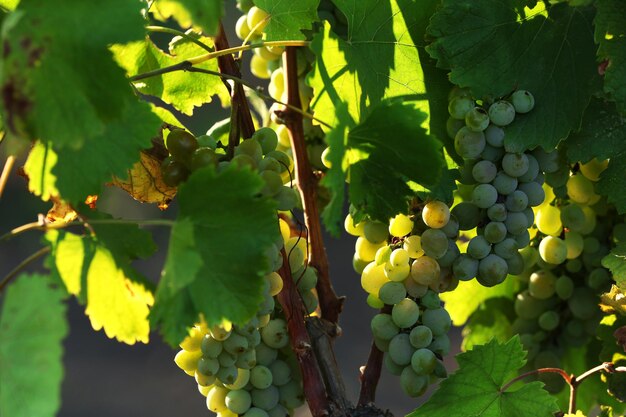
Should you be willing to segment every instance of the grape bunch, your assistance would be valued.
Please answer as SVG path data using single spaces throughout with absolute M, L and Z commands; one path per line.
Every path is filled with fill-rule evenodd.
M 421 212 L 409 215 L 398 214 L 387 224 L 377 221 L 367 220 L 355 224 L 352 217 L 348 215 L 345 222 L 346 232 L 358 236 L 353 265 L 361 275 L 361 285 L 368 294 L 368 305 L 383 310 L 371 320 L 371 328 L 376 346 L 385 353 L 384 365 L 393 375 L 399 375 L 402 388 L 408 396 L 418 396 L 423 394 L 431 382 L 447 375 L 441 359 L 450 351 L 450 342 L 447 333 L 451 325 L 450 316 L 440 303 L 439 292 L 454 288 L 458 282 L 453 275 L 450 268 L 460 253 L 455 241 L 458 236 L 458 224 L 451 218 L 448 206 L 441 201 L 432 201 L 421 207 Z
M 554 173 L 558 168 L 558 152 L 547 153 L 538 148 L 531 152 L 516 153 L 508 151 L 505 142 L 506 127 L 513 123 L 517 114 L 530 112 L 534 106 L 534 98 L 530 92 L 523 90 L 514 91 L 508 100 L 497 100 L 486 108 L 469 96 L 467 90 L 455 89 L 451 94 L 448 110 L 450 114 L 447 126 L 449 135 L 454 138 L 455 151 L 465 160 L 461 170 L 461 181 L 470 197 L 453 208 L 452 212 L 458 221 L 460 230 L 468 231 L 476 228 L 476 234 L 469 242 L 466 253 L 460 256 L 453 266 L 454 275 L 463 280 L 474 277 L 484 286 L 493 286 L 503 282 L 507 275 L 520 274 L 524 268 L 523 260 L 518 250 L 527 246 L 531 240 L 528 230 L 534 223 L 533 209 L 544 201 L 545 195 L 542 185 L 545 173 Z

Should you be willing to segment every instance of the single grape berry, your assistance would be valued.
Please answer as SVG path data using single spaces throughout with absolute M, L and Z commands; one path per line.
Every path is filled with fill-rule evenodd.
M 192 134 L 182 129 L 175 129 L 170 132 L 166 139 L 165 143 L 166 147 L 174 159 L 185 164 L 190 164 L 192 156 L 195 150 L 199 148 L 198 142 Z
M 485 130 L 489 125 L 490 120 L 488 115 L 486 111 L 481 107 L 475 107 L 466 113 L 465 118 L 465 122 L 467 127 L 472 131 L 477 132 L 481 132 Z
M 178 186 L 182 182 L 186 180 L 189 174 L 189 172 L 185 166 L 181 163 L 176 160 L 171 161 L 163 168 L 161 173 L 163 181 L 167 186 L 173 187 Z
M 533 95 L 529 92 L 525 90 L 518 90 L 513 93 L 511 97 L 511 101 L 517 113 L 528 113 L 534 108 L 535 102 Z
M 514 120 L 515 116 L 515 108 L 511 103 L 501 100 L 496 102 L 491 105 L 488 111 L 489 117 L 492 123 L 498 126 L 507 126 Z

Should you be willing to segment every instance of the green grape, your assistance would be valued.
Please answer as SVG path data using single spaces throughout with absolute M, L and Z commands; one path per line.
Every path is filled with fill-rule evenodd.
M 377 250 L 374 259 L 376 265 L 381 265 L 385 264 L 390 261 L 390 257 L 392 252 L 392 248 L 390 246 L 384 245 Z
M 555 281 L 554 286 L 555 292 L 558 297 L 563 300 L 569 299 L 573 293 L 574 287 L 574 283 L 571 278 L 566 275 L 562 275 Z
M 380 289 L 378 296 L 378 298 L 386 304 L 391 305 L 397 304 L 405 298 L 406 298 L 406 290 L 402 282 L 386 282 Z
M 474 108 L 474 103 L 472 99 L 468 97 L 455 97 L 449 101 L 448 110 L 451 117 L 455 119 L 464 120 L 466 115 L 470 110 Z
M 291 369 L 287 363 L 281 360 L 277 360 L 271 364 L 269 368 L 272 374 L 273 385 L 278 386 L 284 385 L 291 380 Z
M 487 215 L 492 222 L 504 222 L 507 217 L 507 210 L 505 205 L 501 203 L 496 203 L 487 209 Z
M 467 88 L 461 88 L 457 86 L 454 86 L 450 91 L 448 95 L 448 101 L 449 101 L 456 97 L 464 97 L 471 98 L 471 91 Z
M 474 189 L 472 193 L 472 202 L 480 208 L 486 209 L 490 207 L 496 203 L 498 196 L 498 191 L 490 184 L 478 184 Z
M 517 294 L 514 304 L 514 308 L 516 315 L 522 319 L 531 320 L 538 318 L 542 313 L 550 308 L 551 303 L 551 299 L 541 300 L 531 296 L 528 290 L 525 290 Z
M 265 26 L 266 26 L 268 17 L 269 17 L 268 13 L 261 9 L 253 5 L 249 10 L 247 14 L 247 22 L 248 26 L 252 32 L 256 35 L 261 35 Z
M 268 127 L 262 127 L 256 131 L 252 136 L 252 139 L 255 139 L 260 146 L 263 154 L 267 154 L 275 149 L 278 143 L 278 138 L 276 132 L 272 129 Z M 244 141 L 240 146 L 244 143 L 247 141 Z
M 491 254 L 480 260 L 478 269 L 477 280 L 481 285 L 489 287 L 496 285 L 504 281 L 508 272 L 508 266 L 505 260 L 499 256 L 494 254 Z
M 206 400 L 207 408 L 211 411 L 217 413 L 227 409 L 225 402 L 226 396 L 230 390 L 220 386 L 215 386 L 208 392 Z
M 499 171 L 494 179 L 491 183 L 498 193 L 502 195 L 506 195 L 510 194 L 516 190 L 518 186 L 518 182 L 517 178 L 510 176 L 503 171 Z
M 503 100 L 499 100 L 501 101 L 497 101 L 490 106 L 488 112 L 489 117 L 492 123 L 498 126 L 507 126 L 514 120 L 515 116 L 515 109 L 512 104 Z
M 218 162 L 217 156 L 214 150 L 210 148 L 206 147 L 200 147 L 194 151 L 191 161 L 191 170 L 193 171 L 207 166 L 211 166 L 216 167 Z
M 271 372 L 269 368 L 265 366 L 261 365 L 257 365 L 250 370 L 250 383 L 256 388 L 260 389 L 264 389 L 272 385 L 273 377 Z
M 573 230 L 585 235 L 590 234 L 595 228 L 597 224 L 596 214 L 592 208 L 585 206 L 582 209 L 585 216 L 585 222 L 583 226 L 580 230 Z
M 266 154 L 266 158 L 270 157 L 274 159 L 280 164 L 281 168 L 281 172 L 285 172 L 285 171 L 289 170 L 292 165 L 292 161 L 290 157 L 286 154 L 283 152 L 277 150 L 273 150 Z
M 263 341 L 267 346 L 275 349 L 279 349 L 284 347 L 288 344 L 289 340 L 286 323 L 283 319 L 277 318 L 271 320 L 266 326 L 261 329 L 261 336 Z
M 214 376 L 207 376 L 200 373 L 196 371 L 195 375 L 195 379 L 198 384 L 198 388 L 202 395 L 206 396 L 206 395 L 210 389 L 210 388 L 216 381 L 216 377 Z
M 389 234 L 395 237 L 401 237 L 405 236 L 411 232 L 413 228 L 414 224 L 412 220 L 407 216 L 403 214 L 398 214 L 392 219 L 390 221 L 388 229 Z
M 428 286 L 422 285 L 418 283 L 412 279 L 407 279 L 402 283 L 404 283 L 407 293 L 410 297 L 419 298 L 423 296 L 428 291 Z
M 386 340 L 390 340 L 399 333 L 399 329 L 394 322 L 391 315 L 382 313 L 381 313 L 374 316 L 371 321 L 371 329 L 374 336 L 381 339 Z
M 561 216 L 559 208 L 552 206 L 548 205 L 540 206 L 537 211 L 536 218 L 536 224 L 539 231 L 547 235 L 555 236 L 559 235 L 562 229 Z
M 470 241 L 467 248 L 467 253 L 475 259 L 479 260 L 485 258 L 491 251 L 491 245 L 485 237 L 481 236 L 474 236 Z
M 317 272 L 315 268 L 308 266 L 300 276 L 299 274 L 296 283 L 299 291 L 309 291 L 316 287 L 318 279 Z
M 474 107 L 465 114 L 465 121 L 466 125 L 471 131 L 480 132 L 484 131 L 489 125 L 490 120 L 486 110 L 480 107 Z
M 238 373 L 237 378 L 233 384 L 227 384 L 226 387 L 227 388 L 231 390 L 238 390 L 242 389 L 248 384 L 250 376 L 250 372 L 249 369 L 238 369 Z
M 167 149 L 172 156 L 174 160 L 181 162 L 187 165 L 189 163 L 194 152 L 199 146 L 195 136 L 185 130 L 179 129 L 172 129 L 164 141 Z
M 539 253 L 541 257 L 544 261 L 548 263 L 557 265 L 563 263 L 567 258 L 567 246 L 565 242 L 561 239 L 557 237 L 551 236 L 546 236 L 541 240 L 539 247 Z
M 388 226 L 382 222 L 374 221 L 366 221 L 364 227 L 364 237 L 370 242 L 374 244 L 379 244 L 387 240 L 388 236 Z
M 177 366 L 190 376 L 194 376 L 196 371 L 198 362 L 202 358 L 202 353 L 199 351 L 188 352 L 190 351 L 181 350 L 175 356 L 174 360 Z
M 298 407 L 304 403 L 304 398 L 301 385 L 298 381 L 293 380 L 288 383 L 284 385 L 279 387 L 280 399 L 280 404 L 289 409 L 293 409 Z
M 444 256 L 448 248 L 448 239 L 444 232 L 438 229 L 428 229 L 421 235 L 421 242 L 422 248 L 425 254 L 431 258 L 438 259 Z
M 432 330 L 428 327 L 423 325 L 419 325 L 412 329 L 409 335 L 409 339 L 412 346 L 417 349 L 424 348 L 428 346 L 432 343 L 433 337 Z
M 451 319 L 449 313 L 443 308 L 439 308 L 435 309 L 425 309 L 421 317 L 422 324 L 430 328 L 434 337 L 444 335 L 450 330 L 451 324 Z
M 529 294 L 533 297 L 537 299 L 547 299 L 553 296 L 556 290 L 556 284 L 557 278 L 549 271 L 540 270 L 535 272 L 530 276 L 528 288 Z
M 545 174 L 545 182 L 553 188 L 560 188 L 566 185 L 568 179 L 570 175 L 570 169 L 568 165 L 562 165 L 558 170 L 552 173 Z
M 513 275 L 518 275 L 523 273 L 525 269 L 524 261 L 521 255 L 518 251 L 515 251 L 511 257 L 507 259 L 505 259 L 507 264 L 508 270 L 508 274 Z
M 566 185 L 567 189 L 567 195 L 573 202 L 581 204 L 589 204 L 592 199 L 595 195 L 593 183 L 588 179 L 581 174 L 573 174 L 568 180 Z
M 527 208 L 528 204 L 528 197 L 523 191 L 519 190 L 515 190 L 515 191 L 507 196 L 505 201 L 505 205 L 508 210 L 513 212 L 517 212 L 522 211 Z
M 448 248 L 446 252 L 443 257 L 442 257 L 437 260 L 441 268 L 450 268 L 453 264 L 460 254 L 460 251 L 454 241 L 450 240 L 448 242 Z
M 409 339 L 409 335 L 405 333 L 399 333 L 390 341 L 389 345 L 389 349 L 388 353 L 391 359 L 397 364 L 403 366 L 407 365 L 411 363 L 411 357 L 413 353 L 414 349 L 411 344 Z
M 465 126 L 465 122 L 463 120 L 455 119 L 451 117 L 449 117 L 446 123 L 446 131 L 449 137 L 449 138 L 454 139 L 457 133 L 461 128 Z
M 401 365 L 398 364 L 394 362 L 389 353 L 388 353 L 384 355 L 383 361 L 387 370 L 393 375 L 399 376 L 402 372 L 405 366 Z
M 611 276 L 607 270 L 603 268 L 594 268 L 588 276 L 588 286 L 593 289 L 598 290 L 607 285 L 611 280 Z
M 447 225 L 449 221 L 450 217 L 450 211 L 447 205 L 440 201 L 431 201 L 425 205 L 422 211 L 422 219 L 427 226 L 434 229 L 440 229 Z
M 472 169 L 472 176 L 475 181 L 479 183 L 490 183 L 495 177 L 497 173 L 497 169 L 496 165 L 492 162 L 487 160 L 481 160 L 474 165 Z
M 364 237 L 359 237 L 355 244 L 355 250 L 359 258 L 365 261 L 370 262 L 375 260 L 377 251 L 382 247 L 386 246 L 384 242 L 377 244 L 372 243 Z
M 478 158 L 485 148 L 486 142 L 483 132 L 474 132 L 463 126 L 457 133 L 454 140 L 455 149 L 460 156 L 465 159 L 473 159 Z
M 409 254 L 405 249 L 399 248 L 392 251 L 390 255 L 389 260 L 390 263 L 396 267 L 398 267 L 409 264 Z
M 584 246 L 584 240 L 582 236 L 578 233 L 571 231 L 566 231 L 564 240 L 567 248 L 567 259 L 573 259 L 577 258 L 582 254 Z
M 517 178 L 519 182 L 530 182 L 534 180 L 540 173 L 539 169 L 539 165 L 535 157 L 530 154 L 525 154 L 528 161 L 528 167 L 527 172 Z
M 280 211 L 289 211 L 295 208 L 299 203 L 300 197 L 297 189 L 288 187 L 289 186 L 283 186 L 280 190 L 274 197 L 277 203 L 277 209 Z
M 257 163 L 263 159 L 263 150 L 257 139 L 253 136 L 251 139 L 245 140 L 240 143 L 235 149 L 234 155 L 247 155 L 253 159 Z M 268 128 L 264 129 L 272 130 Z
M 507 230 L 505 224 L 501 222 L 492 221 L 486 225 L 484 231 L 483 235 L 487 242 L 492 243 L 496 243 L 501 242 L 505 238 L 507 234 Z
M 252 74 L 256 77 L 260 79 L 269 79 L 271 76 L 271 72 L 268 66 L 268 61 L 262 57 L 256 54 L 253 54 L 250 63 L 250 69 Z
M 500 148 L 504 146 L 504 140 L 505 134 L 503 129 L 497 126 L 492 124 L 487 127 L 485 131 L 485 137 L 488 144 L 496 148 Z
M 256 354 L 256 361 L 258 365 L 262 365 L 267 367 L 277 359 L 278 351 L 262 342 L 255 348 Z
M 372 294 L 368 294 L 366 301 L 368 305 L 369 306 L 375 309 L 379 309 L 384 307 L 385 304 L 379 298 Z
M 414 371 L 411 366 L 405 367 L 400 376 L 400 380 L 401 386 L 403 390 L 408 396 L 413 397 L 417 397 L 423 395 L 426 391 L 428 387 L 429 379 L 427 376 L 421 375 L 417 375 Z
M 270 417 L 269 415 L 266 411 L 256 407 L 251 407 L 247 412 L 243 414 L 243 417 Z M 288 414 L 286 414 L 281 417 L 284 417 Z M 245 16 L 246 15 L 242 16 L 245 17 Z
M 267 412 L 267 417 L 288 417 L 290 414 L 289 410 L 288 410 L 284 407 L 282 405 L 278 404 L 277 406 L 268 411 Z
M 227 393 L 225 399 L 225 403 L 229 410 L 237 414 L 243 414 L 249 409 L 252 404 L 252 400 L 249 392 L 244 390 L 234 390 Z
M 554 173 L 559 169 L 561 165 L 560 161 L 560 157 L 557 151 L 545 152 L 540 146 L 532 151 L 533 156 L 536 158 L 539 164 L 540 170 L 546 173 Z
M 511 97 L 511 101 L 517 113 L 522 113 L 522 114 L 530 112 L 534 108 L 535 102 L 534 98 L 532 94 L 526 90 L 518 90 L 513 93 Z
M 525 174 L 528 170 L 529 166 L 529 162 L 527 156 L 523 153 L 509 153 L 507 152 L 504 156 L 502 160 L 502 168 L 509 176 L 514 177 L 519 177 Z
M 258 165 L 259 172 L 260 171 L 272 171 L 280 174 L 282 170 L 281 166 L 277 160 L 271 157 L 269 157 L 265 156 Z M 281 179 L 282 181 L 282 176 Z
M 479 261 L 465 254 L 461 254 L 455 261 L 453 264 L 453 272 L 455 277 L 461 281 L 467 281 L 473 278 L 477 275 L 478 271 Z
M 206 334 L 203 338 L 201 344 L 201 349 L 203 356 L 214 358 L 217 358 L 222 351 L 223 347 L 222 342 L 215 339 L 209 334 Z
M 395 324 L 400 328 L 407 328 L 413 326 L 418 319 L 420 314 L 419 306 L 412 299 L 406 298 L 393 306 L 392 311 L 392 319 Z
M 420 348 L 414 352 L 411 358 L 411 366 L 414 372 L 419 375 L 430 375 L 434 371 L 437 360 L 436 356 L 431 350 L 424 348 Z
M 233 157 L 231 163 L 240 168 L 248 168 L 252 170 L 255 170 L 257 166 L 256 162 L 253 158 L 248 155 L 244 154 L 240 154 Z M 223 161 L 218 164 L 218 171 L 225 169 L 228 165 L 227 161 Z
M 451 346 L 449 337 L 445 334 L 442 334 L 434 339 L 432 343 L 427 348 L 432 351 L 436 354 L 442 356 L 446 356 L 450 351 Z
M 481 220 L 481 213 L 480 208 L 473 204 L 468 202 L 462 202 L 452 208 L 451 213 L 458 221 L 460 230 L 470 230 L 476 227 Z
M 263 171 L 260 175 L 264 182 L 264 187 L 262 190 L 262 194 L 268 196 L 274 196 L 280 193 L 283 187 L 281 176 L 277 172 L 273 171 Z
M 348 214 L 345 219 L 344 223 L 344 227 L 347 233 L 353 236 L 363 236 L 364 230 L 364 225 L 366 225 L 362 222 L 358 223 L 355 223 L 353 217 L 349 214 Z
M 530 243 L 530 234 L 528 230 L 524 230 L 524 231 L 517 235 L 512 235 L 514 239 L 515 239 L 519 248 L 523 248 L 528 246 Z
M 421 237 L 417 235 L 412 235 L 405 238 L 403 244 L 403 249 L 408 252 L 409 257 L 414 259 L 418 258 L 424 254 L 421 245 Z
M 217 359 L 209 357 L 201 357 L 197 363 L 197 369 L 200 374 L 207 376 L 215 376 L 219 370 L 220 365 Z
M 221 366 L 216 376 L 218 380 L 223 384 L 231 384 L 235 382 L 237 378 L 238 374 L 238 369 L 234 366 Z
M 530 226 L 527 216 L 522 212 L 512 212 L 508 213 L 507 217 L 504 223 L 509 233 L 513 235 L 518 235 L 524 232 Z
M 411 266 L 411 270 L 410 275 L 413 280 L 419 284 L 427 286 L 435 283 L 439 279 L 440 273 L 440 267 L 436 260 L 428 256 L 423 256 L 414 260 Z
M 445 233 L 448 238 L 456 240 L 458 238 L 459 234 L 459 224 L 457 219 L 453 216 L 451 216 L 447 224 L 440 229 Z
M 533 207 L 541 205 L 545 199 L 545 193 L 542 187 L 539 183 L 533 181 L 531 182 L 523 183 L 519 184 L 518 189 L 526 194 L 528 199 L 528 206 Z
M 307 291 L 301 293 L 302 300 L 305 307 L 306 311 L 308 314 L 312 314 L 317 308 L 319 304 L 319 302 L 316 296 L 313 292 Z
M 518 248 L 517 243 L 514 239 L 510 238 L 506 238 L 493 246 L 493 252 L 500 257 L 506 260 L 511 258 L 515 256 L 518 252 L 517 253 Z
M 237 20 L 235 27 L 236 36 L 240 39 L 243 40 L 250 34 L 250 28 L 247 23 L 247 16 L 248 15 L 244 14 Z
M 262 389 L 257 388 L 252 390 L 251 394 L 252 398 L 252 404 L 256 407 L 268 411 L 272 409 L 278 405 L 280 400 L 280 388 L 272 385 L 266 388 Z M 287 386 L 287 384 L 280 386 L 283 387 Z
M 189 172 L 185 165 L 178 161 L 172 160 L 164 167 L 162 169 L 161 173 L 163 182 L 167 185 L 171 187 L 176 187 L 182 182 L 186 180 L 189 175 Z

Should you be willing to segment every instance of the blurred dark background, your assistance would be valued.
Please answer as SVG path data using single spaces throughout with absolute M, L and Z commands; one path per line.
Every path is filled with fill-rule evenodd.
M 64 343 L 65 376 L 62 388 L 62 406 L 58 416 L 63 417 L 128 417 L 213 416 L 206 408 L 204 399 L 197 390 L 195 381 L 180 370 L 172 360 L 176 352 L 163 343 L 159 335 L 153 333 L 149 344 L 124 345 L 107 338 L 102 331 L 94 332 L 82 307 L 71 297 L 67 303 L 70 333 Z M 350 398 L 355 401 L 358 396 L 358 369 L 366 362 L 371 341 L 370 319 L 376 312 L 367 306 L 359 277 L 352 269 L 352 259 L 355 239 L 345 233 L 340 240 L 325 236 L 332 280 L 337 294 L 347 296 L 340 324 L 344 333 L 336 342 L 336 353 Z M 15 169 L 0 202 L 1 234 L 25 223 L 36 221 L 38 213 L 46 213 L 50 205 L 28 193 L 26 181 L 15 174 Z M 175 203 L 164 213 L 155 207 L 138 203 L 118 189 L 107 188 L 98 199 L 98 209 L 116 216 L 131 219 L 174 217 L 176 209 Z M 379 407 L 390 410 L 398 417 L 411 411 L 426 398 L 410 399 L 401 390 L 398 379 L 383 370 L 377 397 Z M 31 231 L 3 244 L 0 249 L 0 276 L 4 276 L 22 260 L 41 247 L 41 232 Z M 155 240 L 160 249 L 152 258 L 138 262 L 137 267 L 154 282 L 158 281 L 163 263 L 169 232 L 168 228 L 150 228 Z M 204 133 L 216 121 L 229 116 L 216 102 L 196 110 L 192 118 L 181 118 L 182 122 L 196 134 Z M 228 2 L 225 24 L 231 44 L 235 44 L 234 22 L 241 13 L 234 8 L 234 2 Z M 449 371 L 455 366 L 452 358 L 460 343 L 459 331 L 453 330 L 452 341 L 455 351 L 450 354 L 446 361 Z M 248 69 L 248 57 L 241 66 L 246 80 L 254 80 Z M 30 267 L 31 271 L 47 272 L 40 263 Z M 306 416 L 307 410 L 299 410 L 299 415 Z M 2 160 L 6 157 L 0 149 Z M 23 160 L 15 164 L 21 167 Z

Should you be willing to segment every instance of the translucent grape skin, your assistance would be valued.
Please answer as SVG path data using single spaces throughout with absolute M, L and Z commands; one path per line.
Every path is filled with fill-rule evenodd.
M 465 159 L 473 159 L 478 158 L 484 149 L 486 144 L 485 137 L 483 132 L 474 132 L 463 126 L 457 133 L 455 137 L 455 149 L 460 156 Z
M 477 278 L 478 282 L 485 286 L 490 287 L 498 284 L 504 281 L 508 272 L 508 265 L 504 259 L 494 254 L 490 254 L 479 262 L 479 265 Z
M 438 229 L 443 228 L 448 222 L 450 218 L 450 211 L 447 205 L 440 201 L 435 200 L 427 203 L 424 207 L 422 211 L 422 218 L 424 222 L 427 226 L 431 228 Z

